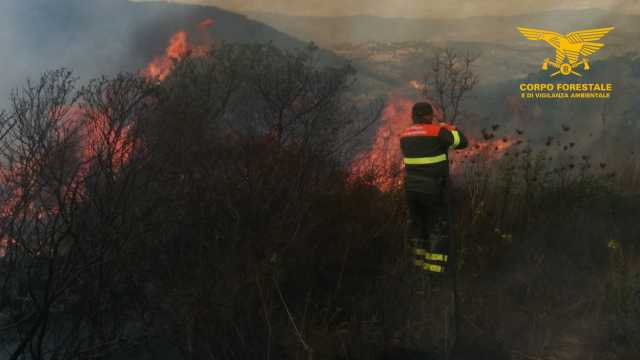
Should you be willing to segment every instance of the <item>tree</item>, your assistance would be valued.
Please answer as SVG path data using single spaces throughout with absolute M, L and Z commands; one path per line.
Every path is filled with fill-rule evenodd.
M 219 45 L 206 56 L 190 57 L 177 63 L 172 73 L 160 84 L 132 74 L 96 79 L 78 90 L 71 72 L 63 70 L 46 73 L 38 83 L 31 83 L 13 96 L 13 106 L 1 119 L 0 176 L 0 233 L 4 254 L 0 259 L 0 347 L 10 359 L 73 359 L 106 358 L 129 348 L 149 357 L 245 359 L 276 357 L 281 352 L 311 353 L 314 345 L 301 331 L 297 309 L 289 299 L 315 286 L 316 268 L 334 266 L 344 260 L 342 253 L 329 250 L 344 243 L 347 230 L 328 240 L 319 232 L 335 209 L 325 204 L 346 188 L 342 149 L 373 120 L 361 114 L 346 95 L 355 75 L 351 66 L 321 67 L 315 62 L 314 49 L 286 52 L 269 45 Z M 292 331 L 297 333 L 295 345 L 287 342 Z
M 444 119 L 448 122 L 454 124 L 460 115 L 463 109 L 463 104 L 468 94 L 479 83 L 479 77 L 472 70 L 473 64 L 478 60 L 479 56 L 474 56 L 468 53 L 462 56 L 450 48 L 447 48 L 436 53 L 425 76 L 425 83 L 423 95 L 429 98 L 433 98 L 442 108 Z
M 154 197 L 162 200 L 162 223 L 145 239 L 148 258 L 141 261 L 147 281 L 154 284 L 149 312 L 157 314 L 147 325 L 156 331 L 156 338 L 167 339 L 187 359 L 198 359 L 213 353 L 219 358 L 254 358 L 275 356 L 283 338 L 295 327 L 277 290 L 283 280 L 304 272 L 297 261 L 310 257 L 309 251 L 315 247 L 314 228 L 321 220 L 314 211 L 323 196 L 339 190 L 344 184 L 339 147 L 363 125 L 368 124 L 345 95 L 354 75 L 352 67 L 320 67 L 315 60 L 314 49 L 285 52 L 271 45 L 226 45 L 214 49 L 205 57 L 188 58 L 181 62 L 161 86 L 160 105 L 154 119 L 141 135 L 151 155 Z M 313 266 L 313 262 L 305 262 L 304 266 Z
M 68 70 L 46 72 L 37 83 L 30 83 L 12 96 L 12 108 L 2 120 L 6 131 L 1 148 L 2 177 L 0 184 L 2 191 L 2 215 L 0 219 L 0 233 L 5 241 L 5 254 L 0 260 L 0 284 L 0 308 L 5 320 L 0 332 L 6 356 L 10 359 L 65 359 L 96 358 L 108 353 L 124 342 L 133 340 L 125 330 L 127 326 L 125 313 L 130 311 L 131 300 L 136 294 L 125 270 L 125 254 L 131 242 L 144 227 L 136 214 L 142 207 L 137 196 L 144 196 L 135 180 L 138 146 L 132 137 L 131 122 L 145 111 L 145 104 L 152 89 L 144 80 L 130 75 L 97 80 L 84 89 L 76 90 L 76 80 Z

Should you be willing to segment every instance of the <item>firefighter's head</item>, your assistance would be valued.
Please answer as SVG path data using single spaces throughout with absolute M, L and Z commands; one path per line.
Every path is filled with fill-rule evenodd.
M 432 123 L 434 116 L 433 112 L 433 108 L 431 104 L 427 102 L 419 102 L 413 105 L 412 112 L 412 118 L 414 123 L 419 124 L 428 123 Z

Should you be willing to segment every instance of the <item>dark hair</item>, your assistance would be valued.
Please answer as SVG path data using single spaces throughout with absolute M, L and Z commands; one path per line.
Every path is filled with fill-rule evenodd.
M 412 110 L 412 116 L 414 123 L 424 123 L 432 121 L 433 112 L 433 108 L 431 104 L 427 102 L 419 102 L 414 104 Z

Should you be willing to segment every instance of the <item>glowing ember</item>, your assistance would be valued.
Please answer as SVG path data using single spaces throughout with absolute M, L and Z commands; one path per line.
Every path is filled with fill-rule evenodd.
M 491 159 L 496 160 L 500 159 L 508 149 L 517 142 L 509 138 L 501 138 L 480 142 L 473 141 L 468 135 L 467 137 L 471 145 L 466 149 L 455 151 L 456 157 L 476 157 L 481 155 L 485 155 Z
M 500 160 L 517 141 L 509 138 L 501 138 L 478 142 L 474 141 L 471 137 L 467 136 L 470 145 L 465 149 L 450 152 L 450 167 L 452 175 L 457 174 L 462 167 L 460 166 L 468 161 L 471 162 L 475 162 L 479 160 L 491 162 Z

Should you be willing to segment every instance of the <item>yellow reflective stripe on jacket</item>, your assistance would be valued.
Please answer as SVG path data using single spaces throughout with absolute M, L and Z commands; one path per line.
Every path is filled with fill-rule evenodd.
M 426 252 L 425 254 L 425 258 L 428 260 L 435 261 L 447 262 L 448 258 L 448 256 L 443 254 L 433 253 Z
M 457 148 L 460 144 L 460 140 L 461 141 L 459 132 L 456 130 L 452 130 L 451 132 L 453 136 L 454 140 L 453 144 L 449 147 L 452 149 L 453 149 Z
M 433 164 L 442 162 L 447 161 L 447 155 L 445 154 L 435 156 L 431 157 L 409 158 L 404 158 L 404 163 L 407 165 L 420 165 Z
M 439 265 L 428 264 L 424 264 L 423 267 L 423 269 L 427 271 L 439 273 L 443 272 L 443 267 Z

